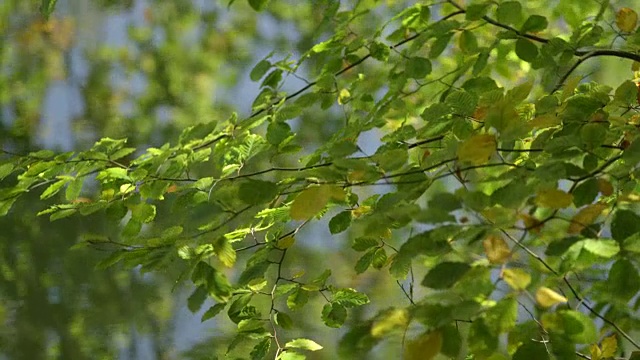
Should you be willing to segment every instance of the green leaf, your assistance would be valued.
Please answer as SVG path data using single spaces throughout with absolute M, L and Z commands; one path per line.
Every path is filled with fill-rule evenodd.
M 202 315 L 201 322 L 203 322 L 210 319 L 215 317 L 218 314 L 225 308 L 226 304 L 224 303 L 217 303 L 209 308 L 206 312 Z
M 476 37 L 473 32 L 468 30 L 465 30 L 460 33 L 458 45 L 461 50 L 464 54 L 470 55 L 478 52 L 478 42 Z
M 305 350 L 314 351 L 321 350 L 323 347 L 312 340 L 307 339 L 303 338 L 299 338 L 288 342 L 285 345 L 285 349 L 292 348 L 296 348 Z
M 272 65 L 268 60 L 264 59 L 263 59 L 254 66 L 250 73 L 250 79 L 255 82 L 256 82 L 261 79 L 272 66 Z
M 377 249 L 375 248 L 370 248 L 365 254 L 360 257 L 356 263 L 354 268 L 357 274 L 360 274 L 366 271 L 371 265 L 374 259 L 374 256 Z
M 577 186 L 573 192 L 573 201 L 576 207 L 581 207 L 585 205 L 590 204 L 594 201 L 599 192 L 599 188 L 597 179 L 593 178 L 589 178 L 589 179 L 581 183 Z
M 271 338 L 265 338 L 255 345 L 251 352 L 250 351 L 251 360 L 261 360 L 265 359 L 269 352 L 272 340 Z
M 633 264 L 633 263 L 626 259 L 620 259 L 614 263 L 609 272 L 606 288 L 608 292 L 618 300 L 625 303 L 633 298 L 640 290 L 640 275 L 638 274 L 638 270 Z
M 237 297 L 231 304 L 229 308 L 227 313 L 229 317 L 234 323 L 238 324 L 242 320 L 248 318 L 242 314 L 243 310 L 249 303 L 253 297 L 253 293 L 246 293 L 248 294 L 243 294 Z
M 0 200 L 0 216 L 6 216 L 9 211 L 17 199 L 17 197 L 13 197 L 15 198 L 10 198 L 6 200 Z
M 455 90 L 448 95 L 445 100 L 446 104 L 448 104 L 454 109 L 457 114 L 462 115 L 471 116 L 475 111 L 477 106 L 478 100 L 476 95 L 465 91 Z
M 50 16 L 53 12 L 55 8 L 57 1 L 58 0 L 42 0 L 40 7 L 40 11 L 41 13 L 45 19 L 49 19 Z
M 602 124 L 596 123 L 586 123 L 580 130 L 581 139 L 584 144 L 590 149 L 597 148 L 604 143 L 607 135 L 608 125 L 606 126 Z
M 6 163 L 1 165 L 0 166 L 0 180 L 4 179 L 7 176 L 13 171 L 14 167 L 15 166 L 11 163 Z
M 640 233 L 640 217 L 632 211 L 624 209 L 618 209 L 615 213 L 612 220 L 611 225 L 611 234 L 612 238 L 620 242 L 624 241 L 627 238 L 637 233 Z
M 379 240 L 375 238 L 371 237 L 357 237 L 359 238 L 355 238 L 352 245 L 352 249 L 356 250 L 357 251 L 364 251 L 372 247 L 377 246 L 380 244 Z
M 541 321 L 543 325 L 548 331 L 565 336 L 573 342 L 580 344 L 589 344 L 597 341 L 597 332 L 596 327 L 592 319 L 585 314 L 574 310 L 561 310 L 554 313 L 547 313 L 543 314 Z
M 279 146 L 288 138 L 292 135 L 291 128 L 287 123 L 282 121 L 272 122 L 268 125 L 267 131 L 266 138 L 269 143 L 275 146 Z
M 270 0 L 248 0 L 249 5 L 256 11 L 261 11 L 265 9 L 269 1 Z
M 516 25 L 521 21 L 522 17 L 522 8 L 521 4 L 517 1 L 507 1 L 502 3 L 497 7 L 496 12 L 497 20 L 502 23 Z
M 453 286 L 465 273 L 471 269 L 471 266 L 465 263 L 457 262 L 442 262 L 429 271 L 421 283 L 424 286 L 436 289 L 444 289 Z
M 330 199 L 339 200 L 344 197 L 345 194 L 343 189 L 336 186 L 323 185 L 319 186 L 312 186 L 307 188 L 300 193 L 293 202 L 290 209 L 291 217 L 294 220 L 308 220 L 324 209 Z
M 377 60 L 382 61 L 387 61 L 390 53 L 390 49 L 389 46 L 377 41 L 373 41 L 370 45 L 369 49 L 371 57 Z
M 198 286 L 194 292 L 188 297 L 187 301 L 188 309 L 193 313 L 198 312 L 203 304 L 207 297 L 207 289 L 203 286 Z
M 447 47 L 452 37 L 453 37 L 453 33 L 446 33 L 446 34 L 438 36 L 431 46 L 429 50 L 429 58 L 434 59 L 440 56 L 444 51 Z
M 78 209 L 63 209 L 65 210 L 60 210 L 53 213 L 50 217 L 50 221 L 54 221 L 68 217 L 76 213 Z
M 527 39 L 521 37 L 516 40 L 515 49 L 516 55 L 522 60 L 528 62 L 533 62 L 537 58 L 538 54 L 538 49 L 536 45 L 531 41 Z
M 497 336 L 501 334 L 509 331 L 515 327 L 518 316 L 518 304 L 515 298 L 505 298 L 501 300 L 494 306 L 486 310 L 484 315 L 485 325 L 489 328 L 493 335 Z
M 351 216 L 351 211 L 343 211 L 333 217 L 329 222 L 329 229 L 332 234 L 337 234 L 342 232 L 348 229 L 351 224 L 352 214 Z
M 290 316 L 283 312 L 277 312 L 274 319 L 276 325 L 280 326 L 284 329 L 291 329 L 293 326 L 293 322 Z
M 156 206 L 151 204 L 145 203 L 141 203 L 130 207 L 132 218 L 130 219 L 138 221 L 142 223 L 148 223 L 152 222 L 156 215 Z
M 61 190 L 63 186 L 67 184 L 69 181 L 69 179 L 62 179 L 55 182 L 49 186 L 45 190 L 40 196 L 41 201 L 42 200 L 47 199 L 53 196 Z
M 323 305 L 322 314 L 322 319 L 326 326 L 333 328 L 337 328 L 341 327 L 344 323 L 346 319 L 347 315 L 347 311 L 345 307 L 337 303 L 331 303 Z
M 465 16 L 466 20 L 471 21 L 479 20 L 484 16 L 485 16 L 490 7 L 490 4 L 486 3 L 482 4 L 471 4 L 466 8 L 466 12 Z
M 276 184 L 271 182 L 259 180 L 253 180 L 249 179 L 241 183 L 239 187 L 239 196 L 240 200 L 250 205 L 256 205 L 266 203 L 274 199 L 278 192 L 278 188 Z
M 365 294 L 361 293 L 354 289 L 348 288 L 337 290 L 333 295 L 332 302 L 344 306 L 345 308 L 349 308 L 364 305 L 370 302 L 369 298 Z
M 411 57 L 407 62 L 405 68 L 405 73 L 409 78 L 422 79 L 431 73 L 432 69 L 432 65 L 429 59 L 422 57 Z
M 309 297 L 309 293 L 300 287 L 298 287 L 288 296 L 287 301 L 287 306 L 292 310 L 297 310 L 302 308 L 308 301 Z
M 482 356 L 483 358 L 487 358 L 491 355 L 493 355 L 498 347 L 498 337 L 492 334 L 492 333 L 486 325 L 483 319 L 476 319 L 471 324 L 468 337 L 468 342 L 470 350 L 478 356 Z
M 84 178 L 79 177 L 71 181 L 70 182 L 67 187 L 65 194 L 65 199 L 68 201 L 72 201 L 77 199 L 80 194 L 81 191 L 84 183 Z
M 639 93 L 638 86 L 634 82 L 630 80 L 626 80 L 616 89 L 614 97 L 614 101 L 624 105 L 635 104 L 637 103 L 638 91 Z
M 560 269 L 560 271 L 576 270 L 590 267 L 594 264 L 603 262 L 619 253 L 620 249 L 618 242 L 614 240 L 604 239 L 586 239 L 575 242 L 563 255 L 563 260 Z
M 546 348 L 544 344 L 531 341 L 526 341 L 518 348 L 513 356 L 512 360 L 528 360 L 533 359 L 546 360 L 550 360 L 548 349 Z
M 305 360 L 306 356 L 303 355 L 289 350 L 290 351 L 282 351 L 276 360 Z
M 530 15 L 527 19 L 523 25 L 520 30 L 521 32 L 525 33 L 529 32 L 534 33 L 542 31 L 546 29 L 548 25 L 548 21 L 546 17 L 538 15 Z
M 277 88 L 282 80 L 282 70 L 280 69 L 276 69 L 269 73 L 264 80 L 261 85 L 261 87 L 269 87 L 275 89 Z

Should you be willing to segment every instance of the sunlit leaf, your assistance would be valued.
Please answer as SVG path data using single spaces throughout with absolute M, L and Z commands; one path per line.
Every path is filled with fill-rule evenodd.
M 502 279 L 514 290 L 518 291 L 526 289 L 531 282 L 531 275 L 523 269 L 513 268 L 513 269 L 509 268 L 502 271 Z
M 483 246 L 488 259 L 491 263 L 495 263 L 500 264 L 506 262 L 511 256 L 511 251 L 507 244 L 503 238 L 497 235 L 488 235 L 483 241 Z
M 457 152 L 458 159 L 463 162 L 468 162 L 475 165 L 479 165 L 487 163 L 496 150 L 496 141 L 494 135 L 484 134 L 472 136 L 459 145 Z
M 537 304 L 543 307 L 547 308 L 558 304 L 565 303 L 569 300 L 568 299 L 549 288 L 545 287 L 541 287 L 536 290 L 535 296 Z
M 558 189 L 549 188 L 538 191 L 535 200 L 536 204 L 542 207 L 545 207 L 553 209 L 559 209 L 567 207 L 571 205 L 573 200 L 573 195 Z
M 575 234 L 579 233 L 587 226 L 591 225 L 598 217 L 608 206 L 604 204 L 592 204 L 582 209 L 571 219 L 571 223 L 568 230 L 568 234 Z
M 285 348 L 297 348 L 306 350 L 313 351 L 321 350 L 323 347 L 312 340 L 302 338 L 298 338 L 288 342 L 285 344 Z

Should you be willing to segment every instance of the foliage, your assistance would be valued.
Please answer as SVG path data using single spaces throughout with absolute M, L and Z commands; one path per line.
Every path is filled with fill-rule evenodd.
M 143 273 L 177 269 L 195 285 L 188 309 L 198 311 L 208 298 L 216 302 L 203 314 L 203 321 L 225 313 L 236 329 L 225 352 L 251 358 L 302 359 L 307 354 L 332 347 L 306 331 L 306 322 L 321 322 L 329 328 L 347 327 L 336 351 L 345 358 L 361 356 L 381 343 L 401 342 L 406 359 L 445 357 L 482 359 L 611 358 L 638 350 L 640 273 L 640 231 L 638 165 L 640 161 L 639 98 L 635 75 L 640 63 L 640 31 L 635 10 L 615 4 L 559 2 L 557 11 L 544 8 L 544 3 L 515 1 L 421 4 L 321 1 L 315 8 L 319 33 L 300 55 L 271 53 L 246 72 L 260 89 L 247 117 L 231 114 L 224 120 L 207 118 L 206 88 L 192 90 L 185 79 L 177 90 L 159 85 L 162 100 L 187 110 L 177 116 L 199 120 L 185 127 L 173 142 L 154 146 L 128 145 L 127 140 L 106 136 L 87 149 L 69 152 L 42 150 L 19 154 L 7 149 L 0 165 L 0 215 L 10 214 L 22 198 L 37 192 L 41 201 L 57 201 L 37 213 L 55 222 L 86 215 L 111 220 L 112 235 L 77 244 L 113 249 L 99 266 L 139 267 Z M 353 286 L 337 285 L 351 274 L 332 265 L 332 258 L 357 254 L 351 268 L 360 278 L 372 273 L 395 280 L 406 304 L 372 302 L 376 294 Z M 344 255 L 331 239 L 320 239 L 331 255 L 320 260 L 325 268 L 306 266 L 302 272 L 287 264 L 308 245 L 301 233 L 317 222 L 352 249 Z M 631 69 L 615 88 L 580 75 L 584 66 L 606 56 Z M 245 4 L 231 2 L 229 11 L 263 11 L 286 18 L 285 6 L 309 10 L 309 5 L 250 0 Z M 179 58 L 200 71 L 193 79 L 206 83 L 207 60 L 194 55 L 196 59 Z M 300 90 L 285 90 L 287 77 L 310 78 Z M 316 301 L 323 301 L 320 312 L 305 311 Z M 156 57 L 170 67 L 171 59 Z

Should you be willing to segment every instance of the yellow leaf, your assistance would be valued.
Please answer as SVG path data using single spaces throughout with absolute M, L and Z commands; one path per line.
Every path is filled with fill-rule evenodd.
M 615 335 L 612 335 L 602 340 L 602 344 L 601 342 L 602 357 L 606 358 L 613 357 L 616 355 L 617 347 L 617 340 Z
M 579 233 L 587 226 L 593 223 L 607 206 L 608 205 L 602 204 L 591 204 L 580 210 L 573 218 L 569 227 L 568 232 L 570 234 L 575 234 Z
M 599 348 L 597 344 L 593 344 L 589 346 L 590 355 L 591 360 L 602 360 L 603 358 L 601 349 Z
M 521 269 L 504 269 L 502 273 L 502 277 L 505 282 L 512 288 L 517 291 L 524 290 L 530 284 L 531 280 L 531 276 L 525 271 Z
M 380 319 L 373 324 L 371 328 L 371 335 L 374 337 L 381 337 L 385 335 L 391 331 L 395 329 L 400 328 L 404 329 L 409 321 L 409 312 L 405 309 L 392 309 Z
M 439 331 L 436 331 L 424 334 L 419 337 L 408 342 L 405 347 L 405 354 L 404 358 L 408 360 L 431 360 L 440 352 L 443 340 L 442 335 Z
M 292 236 L 287 236 L 283 238 L 282 238 L 277 241 L 277 247 L 280 249 L 287 249 L 292 246 L 295 242 L 295 238 Z
M 358 218 L 372 211 L 370 206 L 363 205 L 365 206 L 360 206 L 356 208 L 351 211 L 352 215 L 354 218 Z
M 479 165 L 487 163 L 496 150 L 496 140 L 493 135 L 485 134 L 473 135 L 458 146 L 457 152 L 458 160 L 462 162 L 468 162 L 474 165 Z
M 345 104 L 349 99 L 351 96 L 350 92 L 346 89 L 343 89 L 339 91 L 338 103 L 341 105 Z
M 308 220 L 324 209 L 331 197 L 333 198 L 332 191 L 327 188 L 334 188 L 337 186 L 329 186 L 323 185 L 321 186 L 312 186 L 307 188 L 300 193 L 293 202 L 290 209 L 290 213 L 293 220 Z
M 488 259 L 492 263 L 496 263 L 500 264 L 505 262 L 511 257 L 511 252 L 507 244 L 502 237 L 495 235 L 488 235 L 483 241 L 483 246 Z
M 624 7 L 619 10 L 616 14 L 616 24 L 621 31 L 629 33 L 633 31 L 636 27 L 638 19 L 638 14 L 633 10 L 629 8 Z
M 571 205 L 573 198 L 572 194 L 570 194 L 558 189 L 545 189 L 538 191 L 535 202 L 538 206 L 554 209 L 559 209 L 567 207 Z
M 565 303 L 569 300 L 567 298 L 559 294 L 553 290 L 546 287 L 540 287 L 536 292 L 535 296 L 537 304 L 545 308 L 547 308 L 561 303 Z

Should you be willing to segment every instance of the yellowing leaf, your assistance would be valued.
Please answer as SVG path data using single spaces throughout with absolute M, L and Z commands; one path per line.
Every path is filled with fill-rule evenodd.
M 332 185 L 325 185 L 323 187 L 328 194 L 330 199 L 336 201 L 344 201 L 346 194 L 343 188 L 338 186 Z
M 483 240 L 483 246 L 488 259 L 492 263 L 496 263 L 500 264 L 505 262 L 511 257 L 511 252 L 507 244 L 502 237 L 495 235 L 490 235 Z
M 411 360 L 431 360 L 440 352 L 443 340 L 442 335 L 440 331 L 436 331 L 424 334 L 417 338 L 408 342 L 405 347 L 404 359 Z
M 589 346 L 589 351 L 591 356 L 591 360 L 602 360 L 603 358 L 601 349 L 599 348 L 597 344 L 593 344 Z
M 343 89 L 339 91 L 338 103 L 341 105 L 345 104 L 350 98 L 351 96 L 350 92 L 346 89 Z
M 616 14 L 616 24 L 621 31 L 629 33 L 633 31 L 636 27 L 638 19 L 638 14 L 633 10 L 629 8 L 624 7 L 619 10 Z
M 468 162 L 474 165 L 479 165 L 487 163 L 492 155 L 496 150 L 496 140 L 493 135 L 485 134 L 473 135 L 458 146 L 457 152 L 458 160 L 464 162 Z
M 391 331 L 398 328 L 404 328 L 409 321 L 409 315 L 407 309 L 392 309 L 381 318 L 374 323 L 371 329 L 371 335 L 374 337 L 381 337 L 385 335 Z
M 277 241 L 277 247 L 280 249 L 287 249 L 292 246 L 295 242 L 295 238 L 292 236 L 287 236 L 283 238 L 282 238 Z
M 573 195 L 558 189 L 545 189 L 538 191 L 535 202 L 538 206 L 554 209 L 559 209 L 567 207 L 571 205 L 573 200 Z
M 597 181 L 598 187 L 600 193 L 605 196 L 609 196 L 613 194 L 613 187 L 611 183 L 605 179 L 601 178 L 600 177 Z
M 587 206 L 579 211 L 573 218 L 569 227 L 568 232 L 570 234 L 575 234 L 579 233 L 587 226 L 593 223 L 607 206 L 608 205 L 602 204 L 593 204 Z
M 504 269 L 502 273 L 502 277 L 505 282 L 512 288 L 518 291 L 523 290 L 531 283 L 531 278 L 530 274 L 525 271 L 521 269 Z
M 539 220 L 534 217 L 527 214 L 519 214 L 518 217 L 522 220 L 525 227 L 531 231 L 535 233 L 540 233 L 542 226 L 543 226 Z
M 535 296 L 537 304 L 545 308 L 547 308 L 561 303 L 565 303 L 569 300 L 567 298 L 559 294 L 553 290 L 546 287 L 540 287 L 536 292 Z
M 602 340 L 601 347 L 602 352 L 602 356 L 605 358 L 613 357 L 616 355 L 617 347 L 617 340 L 615 335 L 612 335 Z
M 363 205 L 365 206 L 360 206 L 351 211 L 352 215 L 354 218 L 358 218 L 372 211 L 370 206 Z
M 557 126 L 561 124 L 561 120 L 556 114 L 552 113 L 540 115 L 534 118 L 529 122 L 529 126 L 533 129 L 533 128 L 538 129 L 543 129 Z
M 312 186 L 302 191 L 293 202 L 290 209 L 290 213 L 293 220 L 307 220 L 313 217 L 325 207 L 330 200 L 343 201 L 346 195 L 344 191 L 341 187 L 332 185 L 323 185 L 319 186 Z

